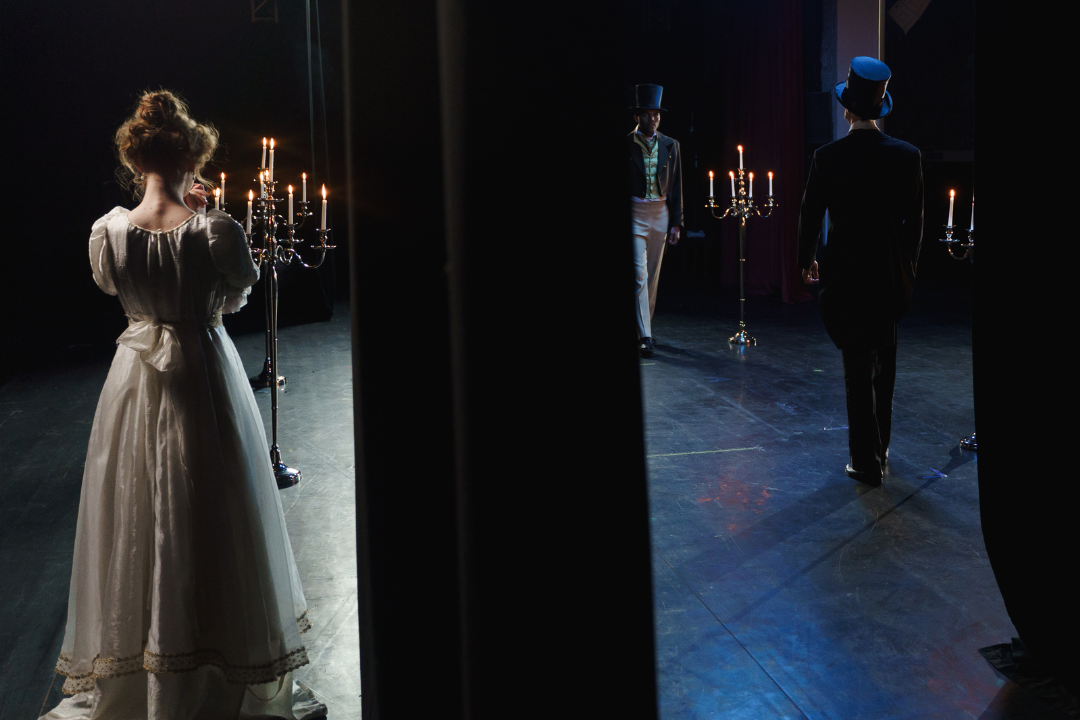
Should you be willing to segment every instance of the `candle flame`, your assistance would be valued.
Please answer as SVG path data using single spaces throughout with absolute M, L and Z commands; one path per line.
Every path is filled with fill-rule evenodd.
M 275 145 L 275 141 L 272 137 L 270 140 L 270 148 L 273 149 L 274 149 Z
M 327 192 L 325 184 L 323 184 L 322 187 L 321 192 L 322 196 L 325 200 L 327 196 Z
M 220 195 L 220 189 L 215 187 L 214 192 L 215 197 L 221 196 Z
M 713 171 L 710 170 L 708 174 L 708 175 L 710 179 L 714 178 L 714 174 Z
M 264 147 L 267 145 L 267 138 L 264 137 L 262 140 L 262 143 Z
M 730 176 L 733 180 L 734 178 L 734 173 L 733 171 L 729 171 L 729 178 Z
M 742 145 L 738 145 L 737 148 L 738 152 L 743 152 L 743 147 Z
M 249 202 L 253 201 L 253 199 L 254 195 L 253 190 L 249 190 Z
M 749 175 L 750 180 L 752 180 L 754 176 L 754 173 L 752 172 L 750 172 Z
M 955 197 L 955 190 L 950 190 L 950 198 Z
M 290 185 L 288 187 L 288 192 L 289 194 L 293 194 L 293 187 L 294 186 Z
M 305 171 L 303 174 L 302 172 L 302 177 L 305 181 L 307 179 L 307 175 Z
M 775 174 L 771 171 L 768 172 L 768 176 L 771 180 Z
M 221 175 L 222 182 L 226 181 L 225 180 L 225 174 L 226 173 L 222 172 Z

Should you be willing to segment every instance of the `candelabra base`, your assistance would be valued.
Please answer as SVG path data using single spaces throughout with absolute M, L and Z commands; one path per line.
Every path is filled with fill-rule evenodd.
M 961 449 L 970 452 L 977 452 L 977 448 L 976 433 L 971 433 L 973 434 L 969 437 L 961 439 L 959 443 Z
M 745 328 L 741 328 L 734 336 L 729 337 L 729 343 L 739 345 L 748 346 L 757 344 L 756 338 L 749 335 Z
M 301 470 L 287 466 L 279 457 L 274 461 L 273 456 L 275 455 L 272 451 L 272 465 L 276 482 L 279 489 L 283 489 L 297 485 L 302 478 L 302 474 Z
M 249 378 L 249 383 L 253 390 L 265 388 L 269 388 L 271 385 L 270 379 L 271 375 L 270 368 L 270 360 L 268 357 L 264 362 L 264 366 L 261 372 L 257 375 Z M 278 375 L 277 381 L 279 387 L 285 386 L 287 381 L 285 375 Z

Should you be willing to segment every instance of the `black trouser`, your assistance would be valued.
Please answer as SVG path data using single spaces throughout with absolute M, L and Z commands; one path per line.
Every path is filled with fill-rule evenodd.
M 892 405 L 896 371 L 896 344 L 842 349 L 849 430 L 849 449 L 852 465 L 856 470 L 874 472 L 883 461 L 890 441 Z

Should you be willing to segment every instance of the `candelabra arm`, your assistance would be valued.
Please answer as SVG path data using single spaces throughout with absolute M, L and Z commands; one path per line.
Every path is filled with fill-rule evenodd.
M 294 254 L 298 261 L 304 268 L 317 268 L 321 266 L 325 260 L 327 250 L 335 249 L 336 246 L 327 244 L 327 238 L 331 231 L 329 230 L 318 230 L 319 244 L 314 246 L 314 249 L 321 251 L 318 261 L 312 264 L 305 263 L 299 254 Z
M 973 259 L 974 247 L 974 230 L 969 230 L 967 242 L 954 237 L 956 227 L 952 225 L 946 225 L 946 237 L 939 239 L 940 242 L 945 243 L 948 254 L 955 260 Z M 963 252 L 959 255 L 954 248 L 959 247 Z

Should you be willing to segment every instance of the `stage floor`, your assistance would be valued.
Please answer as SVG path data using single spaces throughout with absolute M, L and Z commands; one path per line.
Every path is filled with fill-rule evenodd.
M 111 361 L 112 347 L 107 342 L 95 348 L 73 348 L 54 367 L 16 376 L 0 388 L 0 455 L 7 463 L 0 496 L 0 637 L 0 720 L 37 718 L 47 694 L 46 710 L 60 702 L 62 677 L 52 684 L 54 667 L 63 637 L 82 468 L 95 407 Z M 281 329 L 279 343 L 281 371 L 289 380 L 279 400 L 279 439 L 283 460 L 302 471 L 302 482 L 281 492 L 288 529 L 314 627 L 303 636 L 311 663 L 294 673 L 329 707 L 329 718 L 360 718 L 360 683 L 355 532 L 350 321 L 346 305 L 339 306 L 331 321 Z M 265 335 L 258 333 L 233 336 L 249 376 L 262 369 Z M 268 434 L 271 430 L 269 389 L 255 393 Z
M 659 351 L 641 364 L 650 483 L 659 696 L 662 720 L 805 718 L 999 718 L 1054 717 L 1014 685 L 998 677 L 976 650 L 1015 636 L 986 559 L 979 526 L 976 456 L 959 451 L 957 440 L 973 431 L 969 290 L 919 290 L 911 316 L 901 325 L 891 463 L 882 487 L 870 489 L 845 477 L 846 423 L 840 354 L 824 334 L 815 304 L 784 306 L 777 298 L 750 298 L 748 323 L 761 344 L 739 351 L 726 343 L 737 324 L 737 302 L 730 298 L 682 303 L 663 297 L 654 325 Z M 0 509 L 0 719 L 35 718 L 47 694 L 63 633 L 81 471 L 94 407 L 111 358 L 110 346 L 72 349 L 64 362 L 15 377 L 0 388 L 0 455 L 7 463 Z M 297 673 L 330 707 L 330 719 L 360 717 L 349 317 L 341 306 L 330 322 L 281 329 L 281 359 L 290 384 L 280 400 L 283 459 L 305 473 L 300 486 L 282 491 L 288 526 L 314 622 L 307 641 L 311 664 Z M 262 366 L 262 335 L 234 337 L 249 374 Z M 269 432 L 269 394 L 257 394 Z M 54 684 L 45 707 L 59 702 L 58 683 Z
M 647 435 L 660 705 L 663 720 L 802 718 L 868 719 L 1050 717 L 1018 687 L 998 677 L 976 649 L 1015 637 L 988 562 L 980 530 L 976 454 L 960 451 L 957 441 L 973 431 L 970 289 L 917 289 L 913 310 L 900 326 L 891 459 L 883 484 L 875 489 L 846 478 L 847 426 L 841 354 L 828 340 L 815 303 L 785 306 L 775 298 L 749 298 L 746 323 L 760 344 L 740 349 L 726 342 L 738 327 L 738 299 L 662 305 L 652 325 L 659 350 L 641 363 Z

